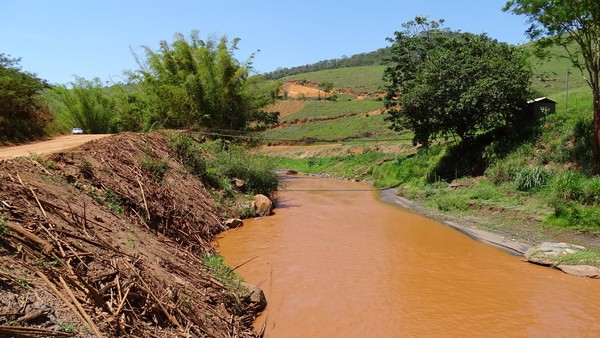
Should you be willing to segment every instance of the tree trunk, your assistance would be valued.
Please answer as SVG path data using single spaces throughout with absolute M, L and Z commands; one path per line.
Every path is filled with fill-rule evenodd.
M 593 125 L 593 138 L 592 142 L 593 160 L 593 169 L 595 174 L 600 174 L 600 91 L 596 91 L 593 95 L 593 108 L 594 112 Z

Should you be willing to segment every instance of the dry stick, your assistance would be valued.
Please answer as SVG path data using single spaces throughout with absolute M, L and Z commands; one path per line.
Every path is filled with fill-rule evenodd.
M 33 311 L 26 315 L 24 315 L 20 317 L 15 320 L 17 322 L 27 322 L 31 320 L 35 319 L 43 315 L 47 314 L 48 311 L 46 310 L 36 310 L 38 311 Z
M 131 209 L 134 213 L 140 220 L 143 225 L 149 230 L 151 230 L 149 226 L 148 226 L 146 222 L 136 210 L 132 208 L 133 209 Z
M 6 226 L 13 231 L 25 237 L 42 246 L 42 251 L 47 254 L 51 252 L 53 248 L 52 244 L 21 227 L 10 223 L 6 223 Z
M 124 296 L 123 294 L 122 299 L 115 313 L 115 316 L 119 316 L 118 315 L 122 308 L 124 304 L 127 299 L 128 294 L 131 289 L 131 286 L 128 286 L 126 290 Z
M 138 177 L 137 180 L 137 181 L 139 185 L 142 195 L 145 209 L 147 214 L 147 218 L 150 219 L 150 215 L 146 199 L 143 187 L 141 182 Z
M 65 257 L 66 255 L 59 240 L 44 226 L 42 224 L 41 228 L 48 234 L 50 238 L 52 238 L 58 247 L 62 257 Z
M 81 314 L 85 319 L 88 324 L 89 324 L 96 335 L 99 338 L 103 337 L 103 336 L 100 332 L 96 326 L 93 321 L 85 311 L 68 286 L 62 276 L 58 276 L 61 282 L 77 308 L 81 313 Z
M 0 325 L 0 335 L 4 337 L 7 336 L 16 336 L 31 337 L 34 335 L 38 336 L 51 337 L 70 337 L 73 335 L 70 333 L 62 332 L 51 330 L 32 327 L 24 327 L 10 326 Z
M 136 274 L 140 281 L 142 283 L 145 290 L 154 300 L 161 309 L 163 312 L 171 322 L 172 324 L 176 325 L 179 329 L 183 331 L 182 327 L 176 319 L 176 318 L 171 315 L 164 306 L 160 300 L 151 290 L 151 289 L 138 272 L 134 269 L 132 269 L 135 274 Z
M 70 204 L 67 202 L 65 202 L 69 208 L 68 212 L 69 211 L 74 219 L 74 221 L 77 223 L 73 224 L 66 216 L 59 212 L 55 213 L 68 224 L 73 226 L 78 225 L 78 224 L 75 219 L 76 218 L 76 214 L 71 208 Z M 40 202 L 47 207 L 49 206 L 52 208 L 60 210 L 65 212 L 68 211 L 64 208 L 56 205 L 49 202 L 43 201 Z M 86 221 L 94 224 L 106 230 L 112 230 L 112 229 L 90 219 Z
M 24 187 L 25 187 L 25 185 L 22 180 L 19 174 L 17 173 L 16 175 L 18 179 L 20 184 Z
M 233 270 L 231 271 L 235 271 L 235 270 L 250 262 L 257 258 L 258 258 L 258 256 L 254 256 L 256 257 L 251 258 L 240 264 L 239 264 L 231 269 Z
M 33 195 L 41 211 L 45 218 L 47 218 L 46 212 L 45 211 L 36 195 L 33 189 L 31 187 L 29 188 Z
M 47 174 L 51 176 L 53 176 L 52 173 L 51 173 L 38 162 L 31 159 L 29 160 L 36 165 L 41 169 Z
M 258 333 L 258 337 L 264 337 L 265 332 L 268 319 L 268 313 L 265 319 L 265 320 L 261 326 L 261 328 L 259 332 Z
M 46 276 L 40 271 L 36 271 L 36 272 L 41 279 L 42 277 L 42 279 L 69 308 L 69 309 L 77 315 L 82 323 L 87 323 L 86 319 L 82 316 L 68 299 L 56 288 L 54 284 L 50 282 Z

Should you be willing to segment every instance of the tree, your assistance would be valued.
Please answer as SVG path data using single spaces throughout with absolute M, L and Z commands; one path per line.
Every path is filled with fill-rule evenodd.
M 161 40 L 159 51 L 154 51 L 145 46 L 146 60 L 137 59 L 141 69 L 130 74 L 133 81 L 138 82 L 146 93 L 149 100 L 148 106 L 153 108 L 152 115 L 155 121 L 166 127 L 177 128 L 186 128 L 196 126 L 223 129 L 243 129 L 252 115 L 262 108 L 263 102 L 252 95 L 247 82 L 253 56 L 245 63 L 241 63 L 232 56 L 240 39 L 235 39 L 231 42 L 224 36 L 218 41 L 213 39 L 201 40 L 198 31 L 193 31 L 188 40 L 181 34 L 176 34 L 175 41 L 170 44 Z
M 100 79 L 96 78 L 90 81 L 78 76 L 75 81 L 70 83 L 69 87 L 63 85 L 53 87 L 48 94 L 49 101 L 57 117 L 58 121 L 66 130 L 75 127 L 80 127 L 87 133 L 97 134 L 110 133 L 114 131 L 111 125 L 113 119 L 115 115 L 114 106 L 114 101 L 108 96 L 107 89 L 102 84 Z
M 320 83 L 319 82 L 319 87 L 325 94 L 325 99 L 327 99 L 327 94 L 333 89 L 334 85 L 332 82 L 324 81 Z
M 409 128 L 414 132 L 413 144 L 420 143 L 427 147 L 433 133 L 435 121 L 430 113 L 431 109 L 429 100 L 419 100 L 426 95 L 424 87 L 419 85 L 417 77 L 419 66 L 426 61 L 429 52 L 433 50 L 438 41 L 443 38 L 441 27 L 443 20 L 435 21 L 428 21 L 426 17 L 417 16 L 415 20 L 402 24 L 403 30 L 395 32 L 395 38 L 387 38 L 387 41 L 392 43 L 390 57 L 385 61 L 391 65 L 385 69 L 384 78 L 388 83 L 386 87 L 385 105 L 388 115 L 385 119 L 392 123 L 392 129 L 399 131 Z
M 388 84 L 385 104 L 389 113 L 387 120 L 392 122 L 395 129 L 411 129 L 414 133 L 413 142 L 428 146 L 429 142 L 439 136 L 458 136 L 467 147 L 476 133 L 490 130 L 514 122 L 517 116 L 526 106 L 531 75 L 524 53 L 515 48 L 491 39 L 485 35 L 475 35 L 467 33 L 457 33 L 439 29 L 441 21 L 430 21 L 420 17 L 404 25 L 404 32 L 396 32 L 396 38 L 392 41 L 393 65 L 387 68 L 385 74 Z
M 593 104 L 593 139 L 592 143 L 593 159 L 593 165 L 595 172 L 600 172 L 600 89 L 599 85 L 600 65 L 600 0 L 574 0 L 568 1 L 546 0 L 515 0 L 506 2 L 503 10 L 519 15 L 526 15 L 532 24 L 526 32 L 531 39 L 536 41 L 537 46 L 543 48 L 553 45 L 562 46 L 567 52 L 574 66 L 579 70 L 592 90 Z
M 39 78 L 34 74 L 22 71 L 18 64 L 20 60 L 0 53 L 0 142 L 10 141 L 11 142 L 19 142 L 35 139 L 41 137 L 45 134 L 45 127 L 51 119 L 48 109 L 40 96 L 41 92 L 48 87 L 47 82 Z

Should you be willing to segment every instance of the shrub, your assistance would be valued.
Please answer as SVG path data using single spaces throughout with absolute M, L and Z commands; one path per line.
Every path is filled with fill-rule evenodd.
M 168 159 L 161 160 L 157 160 L 152 158 L 148 156 L 144 156 L 139 162 L 141 167 L 145 170 L 154 174 L 159 181 L 163 181 L 162 180 L 165 174 L 168 169 Z
M 442 211 L 446 211 L 457 210 L 464 211 L 468 209 L 468 197 L 464 195 L 457 194 L 451 193 L 444 193 L 434 197 L 438 210 Z
M 520 191 L 527 191 L 538 188 L 544 186 L 552 175 L 551 171 L 540 167 L 525 167 L 517 172 L 514 182 L 516 189 Z
M 243 279 L 241 276 L 234 272 L 232 268 L 226 265 L 222 256 L 213 254 L 209 254 L 204 257 L 203 262 L 207 266 L 214 276 L 226 286 L 229 290 L 233 292 L 239 296 L 243 296 L 249 292 L 243 283 Z
M 600 205 L 600 177 L 595 177 L 585 181 L 585 183 L 582 188 L 581 197 L 581 202 L 588 205 Z
M 489 200 L 499 196 L 501 194 L 496 187 L 487 180 L 483 180 L 474 186 L 470 191 L 469 197 L 472 199 Z
M 255 194 L 263 194 L 267 195 L 276 190 L 279 182 L 272 163 L 272 160 L 266 157 L 258 156 L 247 151 L 244 147 L 230 144 L 224 144 L 220 140 L 213 142 L 208 142 L 203 145 L 203 149 L 209 152 L 211 156 L 207 163 L 207 173 L 204 181 L 211 186 L 225 190 L 229 188 L 229 182 L 235 178 L 242 180 L 246 183 L 247 192 Z
M 557 225 L 561 227 L 568 227 L 583 230 L 592 230 L 597 231 L 600 227 L 600 209 L 594 206 L 587 206 L 579 204 L 574 201 L 563 201 L 555 200 L 552 204 L 555 210 L 553 214 L 547 218 L 544 222 L 551 225 Z
M 278 179 L 273 167 L 269 162 L 269 159 L 250 154 L 239 149 L 235 149 L 220 155 L 216 162 L 220 172 L 227 177 L 232 178 L 237 178 L 245 181 L 248 191 L 252 193 L 269 195 L 273 191 L 277 189 L 278 183 Z
M 552 189 L 554 198 L 556 199 L 568 201 L 580 201 L 582 194 L 582 188 L 585 177 L 581 174 L 578 173 L 571 170 L 567 170 L 556 176 L 552 183 Z
M 206 160 L 204 156 L 204 152 L 197 143 L 196 141 L 182 134 L 179 134 L 171 138 L 170 143 L 170 147 L 175 153 L 179 161 L 184 165 L 195 175 L 202 179 L 206 175 L 207 165 Z

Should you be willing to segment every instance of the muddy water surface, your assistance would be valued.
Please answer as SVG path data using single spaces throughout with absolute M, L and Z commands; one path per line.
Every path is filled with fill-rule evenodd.
M 249 282 L 261 286 L 270 304 L 257 322 L 257 328 L 266 322 L 266 337 L 318 337 L 495 336 L 501 337 L 540 336 L 600 336 L 600 281 L 569 276 L 558 271 L 529 264 L 494 247 L 474 241 L 465 235 L 414 213 L 379 202 L 376 195 L 367 184 L 301 176 L 285 176 L 285 186 L 278 199 L 278 207 L 274 216 L 245 222 L 245 227 L 229 231 L 218 242 L 218 249 L 231 266 L 247 262 L 236 270 Z

